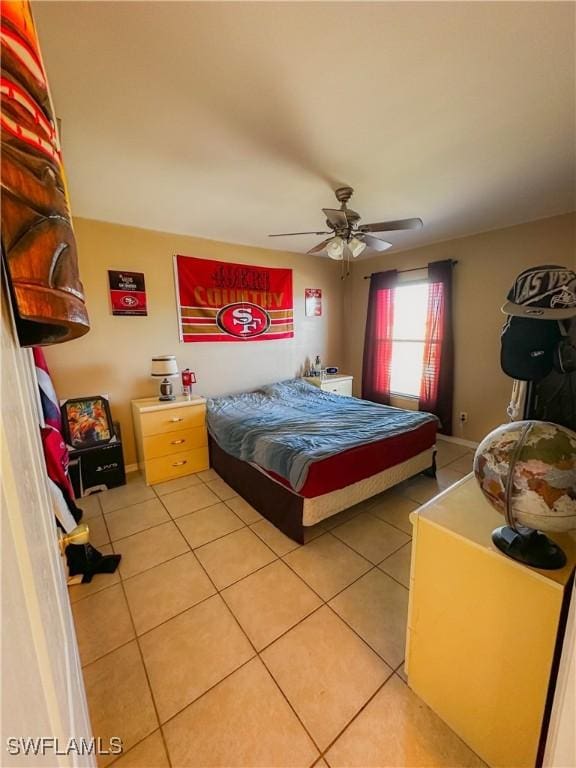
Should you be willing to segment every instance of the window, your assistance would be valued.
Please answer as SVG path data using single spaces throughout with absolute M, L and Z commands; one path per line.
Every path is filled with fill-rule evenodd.
M 390 391 L 397 394 L 419 397 L 422 377 L 429 286 L 427 282 L 414 282 L 395 287 L 394 295 L 394 315 L 392 337 L 392 349 Z

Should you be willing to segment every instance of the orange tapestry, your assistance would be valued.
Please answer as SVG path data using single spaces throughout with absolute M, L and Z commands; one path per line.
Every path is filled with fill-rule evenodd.
M 1 136 L 2 158 L 1 181 L 2 204 L 1 221 L 2 256 L 6 263 L 20 343 L 24 346 L 53 344 L 81 336 L 89 330 L 89 322 L 78 272 L 76 244 L 71 221 L 56 123 L 29 2 L 8 2 L 1 0 Z

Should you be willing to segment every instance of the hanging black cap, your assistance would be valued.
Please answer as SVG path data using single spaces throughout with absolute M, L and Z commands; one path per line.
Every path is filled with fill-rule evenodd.
M 576 273 L 572 270 L 556 265 L 544 265 L 531 268 L 524 271 L 517 277 L 507 297 L 507 302 L 502 306 L 502 311 L 506 314 L 516 317 L 549 320 L 557 320 L 568 319 L 576 316 Z

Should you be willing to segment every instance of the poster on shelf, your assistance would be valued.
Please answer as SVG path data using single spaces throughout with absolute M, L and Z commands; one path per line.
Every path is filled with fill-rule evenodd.
M 88 397 L 72 398 L 61 402 L 62 421 L 64 436 L 68 445 L 75 449 L 91 447 L 108 443 L 114 438 L 114 431 L 108 398 L 104 395 L 96 395 Z
M 231 342 L 268 341 L 293 338 L 293 315 L 292 270 L 226 262 L 176 255 L 174 259 L 180 338 L 184 342 Z
M 143 273 L 135 272 L 119 271 L 109 270 L 108 272 L 112 314 L 116 316 L 122 316 L 126 315 L 135 316 L 147 316 L 147 302 L 145 286 L 145 278 Z
M 320 289 L 307 288 L 305 291 L 305 315 L 308 317 L 318 317 L 322 315 L 322 290 Z

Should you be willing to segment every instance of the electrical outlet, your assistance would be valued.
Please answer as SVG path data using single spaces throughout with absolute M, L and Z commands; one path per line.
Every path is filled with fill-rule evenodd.
M 468 413 L 463 411 L 459 413 L 459 419 L 462 424 L 467 422 L 468 420 Z

